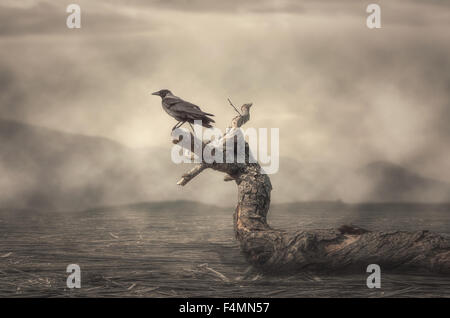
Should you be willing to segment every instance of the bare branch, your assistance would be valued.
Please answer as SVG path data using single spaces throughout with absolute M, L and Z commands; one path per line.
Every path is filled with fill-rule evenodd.
M 185 185 L 199 174 L 208 167 L 208 165 L 203 163 L 195 165 L 191 170 L 190 170 L 185 174 L 182 177 L 177 183 L 177 185 L 185 186 L 183 185 Z
M 227 173 L 224 177 L 224 181 L 226 182 L 233 181 L 236 179 L 228 174 Z
M 228 97 L 228 101 L 230 104 L 239 115 L 242 116 L 242 115 L 239 111 L 233 104 L 229 98 Z

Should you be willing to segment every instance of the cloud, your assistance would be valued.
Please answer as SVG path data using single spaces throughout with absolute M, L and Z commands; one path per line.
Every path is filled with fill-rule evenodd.
M 0 13 L 0 116 L 76 133 L 105 136 L 135 147 L 157 146 L 169 150 L 168 135 L 174 121 L 161 110 L 160 101 L 148 93 L 165 87 L 216 115 L 218 127 L 226 127 L 234 113 L 225 100 L 229 96 L 235 103 L 254 102 L 251 124 L 257 127 L 280 127 L 282 155 L 299 159 L 357 166 L 373 160 L 388 160 L 404 165 L 429 176 L 450 180 L 449 151 L 450 76 L 449 7 L 445 2 L 382 1 L 382 30 L 368 30 L 365 24 L 365 4 L 358 1 L 246 1 L 80 1 L 82 12 L 82 29 L 69 31 L 65 25 L 66 14 L 64 4 L 55 1 L 19 2 L 2 2 Z
M 148 30 L 153 27 L 152 23 L 136 13 L 140 10 L 122 6 L 111 6 L 107 2 L 77 1 L 81 8 L 82 28 L 78 30 L 67 29 L 66 20 L 70 13 L 65 12 L 68 4 L 57 1 L 36 1 L 27 5 L 17 5 L 14 3 L 6 3 L 0 4 L 0 36 L 6 36 L 11 37 L 15 36 L 38 35 L 44 36 L 65 34 L 66 35 L 73 35 L 74 31 L 82 35 L 88 36 L 93 33 L 132 32 L 138 30 Z M 89 30 L 83 34 L 84 29 Z

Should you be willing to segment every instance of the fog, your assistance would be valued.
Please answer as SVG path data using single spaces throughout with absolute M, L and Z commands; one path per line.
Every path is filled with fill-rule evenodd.
M 215 114 L 216 126 L 223 129 L 235 114 L 227 101 L 228 96 L 236 104 L 254 102 L 251 121 L 247 125 L 254 127 L 280 128 L 280 156 L 338 168 L 334 170 L 353 171 L 374 161 L 391 162 L 427 177 L 450 182 L 450 5 L 444 1 L 380 1 L 382 29 L 366 28 L 366 6 L 371 2 L 357 1 L 205 1 L 80 1 L 82 28 L 70 30 L 66 26 L 65 3 L 58 1 L 4 1 L 0 2 L 0 117 L 72 133 L 110 138 L 132 148 L 150 148 L 170 152 L 170 128 L 176 123 L 161 108 L 160 99 L 149 93 L 165 88 Z M 316 183 L 335 183 L 343 175 L 322 172 Z M 289 199 L 321 199 L 327 188 L 321 185 L 321 190 L 310 196 L 289 194 Z M 282 161 L 279 178 L 275 177 L 275 190 L 285 183 L 296 185 L 302 180 L 284 180 Z M 345 185 L 350 193 L 371 185 L 358 182 Z M 341 192 L 332 197 L 347 199 Z M 19 179 L 11 178 L 18 187 Z M 66 182 L 79 182 L 69 177 Z M 355 200 L 368 199 L 356 195 Z

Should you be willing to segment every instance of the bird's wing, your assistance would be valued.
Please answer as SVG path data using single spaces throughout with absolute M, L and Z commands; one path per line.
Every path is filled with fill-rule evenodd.
M 175 106 L 175 108 L 181 104 L 186 105 L 184 106 L 188 107 L 201 111 L 200 107 L 196 105 L 185 101 L 179 98 L 173 98 L 169 97 L 164 100 L 172 109 L 172 106 Z
M 180 112 L 185 112 L 193 114 L 200 115 L 215 116 L 212 114 L 203 112 L 200 108 L 200 107 L 196 105 L 183 100 L 178 98 L 168 97 L 163 99 L 165 104 L 169 107 L 171 111 Z

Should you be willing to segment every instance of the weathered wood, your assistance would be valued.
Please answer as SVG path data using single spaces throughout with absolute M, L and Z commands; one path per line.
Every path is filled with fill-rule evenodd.
M 338 229 L 302 230 L 292 233 L 271 228 L 267 223 L 267 215 L 270 204 L 270 196 L 272 188 L 269 176 L 262 173 L 259 163 L 249 163 L 249 150 L 246 142 L 246 163 L 200 163 L 185 175 L 177 184 L 184 185 L 207 168 L 209 168 L 225 173 L 225 181 L 234 180 L 238 187 L 238 201 L 234 216 L 234 230 L 242 251 L 248 261 L 257 268 L 269 272 L 281 272 L 307 270 L 323 270 L 328 271 L 364 269 L 370 264 L 378 264 L 384 269 L 411 269 L 450 273 L 450 236 L 426 231 L 408 232 L 401 231 L 385 232 L 371 232 L 356 226 L 344 225 Z M 233 118 L 231 127 L 218 144 L 223 146 L 249 118 L 249 106 L 242 115 Z M 202 143 L 203 150 L 207 143 Z

